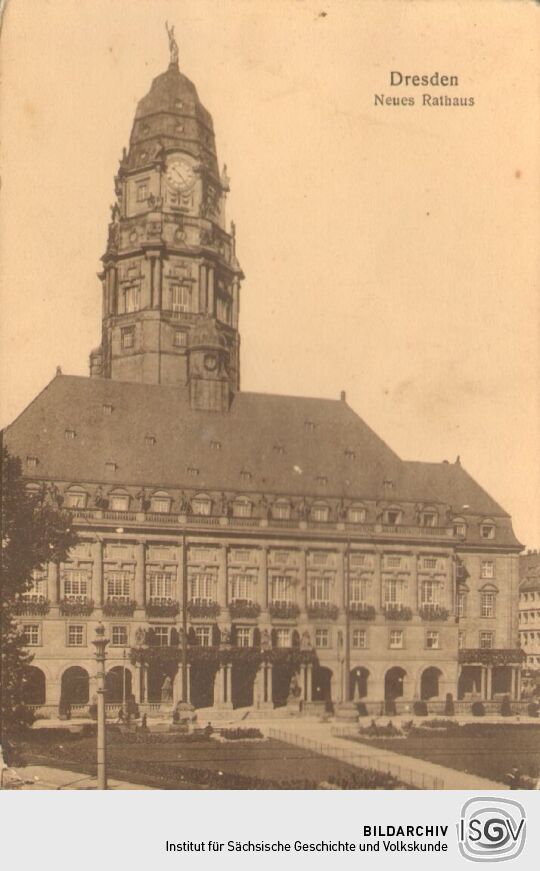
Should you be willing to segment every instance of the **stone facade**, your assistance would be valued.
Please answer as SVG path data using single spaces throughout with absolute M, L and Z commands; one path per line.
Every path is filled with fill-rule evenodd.
M 115 180 L 116 194 L 101 277 L 103 288 L 102 344 L 91 355 L 89 379 L 58 375 L 6 432 L 7 447 L 21 458 L 29 492 L 70 512 L 80 540 L 66 564 L 44 566 L 19 604 L 21 626 L 34 656 L 27 683 L 27 703 L 54 710 L 60 705 L 85 710 L 94 695 L 93 636 L 98 621 L 104 623 L 109 640 L 107 674 L 109 701 L 114 707 L 130 695 L 147 712 L 181 699 L 183 650 L 187 650 L 187 689 L 194 707 L 286 707 L 308 711 L 352 700 L 375 713 L 395 705 L 408 708 L 417 700 L 442 710 L 447 695 L 467 700 L 518 697 L 521 654 L 517 649 L 519 550 L 509 516 L 471 478 L 459 463 L 404 463 L 341 399 L 321 400 L 240 392 L 238 315 L 241 272 L 236 256 L 235 227 L 226 228 L 225 203 L 229 182 L 225 169 L 219 174 L 211 117 L 174 61 L 138 106 L 131 138 Z

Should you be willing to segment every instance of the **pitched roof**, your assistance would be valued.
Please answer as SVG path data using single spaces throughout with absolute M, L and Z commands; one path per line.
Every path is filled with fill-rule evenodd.
M 9 449 L 23 458 L 37 456 L 39 464 L 34 477 L 63 481 L 186 489 L 261 492 L 289 495 L 411 502 L 437 502 L 452 506 L 455 514 L 468 504 L 468 514 L 509 517 L 459 464 L 403 462 L 344 401 L 244 392 L 237 393 L 227 415 L 191 409 L 186 389 L 174 386 L 134 383 L 104 379 L 57 375 L 5 432 Z M 516 545 L 509 521 L 504 535 L 497 541 Z M 65 430 L 74 430 L 76 438 L 66 439 Z M 104 413 L 104 406 L 112 406 L 112 414 Z M 199 471 L 193 478 L 190 469 Z M 116 470 L 107 467 L 116 463 Z

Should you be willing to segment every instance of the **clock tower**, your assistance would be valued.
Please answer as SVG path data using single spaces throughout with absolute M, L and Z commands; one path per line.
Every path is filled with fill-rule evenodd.
M 243 275 L 236 257 L 234 224 L 227 228 L 225 209 L 229 183 L 225 165 L 219 172 L 212 118 L 200 101 L 194 84 L 180 72 L 174 32 L 169 31 L 171 58 L 168 70 L 154 80 L 149 92 L 138 104 L 128 148 L 124 151 L 115 180 L 116 202 L 112 205 L 107 247 L 100 276 L 103 288 L 102 343 L 90 356 L 91 376 L 127 381 L 172 385 L 187 389 L 193 407 L 225 412 L 239 386 L 239 340 L 238 325 L 240 285 Z

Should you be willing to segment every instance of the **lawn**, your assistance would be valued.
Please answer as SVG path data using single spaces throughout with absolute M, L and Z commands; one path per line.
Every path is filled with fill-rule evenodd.
M 352 739 L 391 751 L 436 763 L 459 770 L 487 777 L 500 782 L 506 782 L 508 772 L 516 766 L 521 776 L 537 779 L 540 774 L 540 724 L 491 724 L 469 723 L 462 726 L 458 730 L 440 734 L 435 730 L 422 730 L 422 735 L 415 734 L 394 738 L 368 738 L 364 736 Z
M 362 770 L 289 744 L 273 740 L 255 742 L 242 740 L 221 743 L 211 740 L 184 741 L 181 736 L 151 734 L 146 736 L 121 734 L 110 729 L 108 741 L 108 769 L 111 777 L 163 789 L 316 789 L 322 781 L 334 783 L 346 789 L 400 788 L 401 784 L 390 776 L 379 772 Z M 94 734 L 74 734 L 62 729 L 35 729 L 30 731 L 17 750 L 24 764 L 40 764 L 91 774 L 96 772 L 96 739 Z

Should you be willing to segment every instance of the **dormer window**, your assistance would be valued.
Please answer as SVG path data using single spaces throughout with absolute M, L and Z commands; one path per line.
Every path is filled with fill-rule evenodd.
M 81 488 L 72 488 L 65 493 L 64 500 L 64 504 L 66 508 L 78 509 L 82 509 L 86 508 L 88 498 L 88 494 Z
M 285 453 L 285 449 L 283 445 L 279 444 L 275 444 L 273 447 L 274 454 L 275 453 L 279 455 L 283 455 Z
M 171 502 L 171 497 L 164 491 L 157 491 L 152 496 L 150 502 L 150 509 L 152 513 L 163 514 L 167 514 L 170 512 Z
M 221 450 L 222 446 L 221 442 L 216 440 L 214 440 L 210 442 L 210 446 L 211 450 L 215 452 L 219 452 Z
M 245 481 L 250 481 L 252 478 L 252 474 L 250 471 L 243 469 L 240 474 L 242 480 Z
M 437 514 L 435 510 L 428 510 L 421 511 L 420 516 L 420 525 L 423 527 L 435 527 L 437 523 Z
M 291 509 L 290 503 L 286 500 L 277 500 L 272 507 L 272 518 L 280 520 L 286 520 L 290 519 Z
M 480 534 L 481 538 L 487 540 L 495 538 L 495 526 L 493 522 L 489 521 L 484 521 L 480 527 Z
M 311 519 L 316 522 L 327 522 L 329 518 L 329 507 L 325 504 L 321 503 L 317 503 L 313 505 L 311 512 Z
M 27 456 L 26 459 L 26 467 L 30 469 L 34 469 L 37 468 L 39 461 L 37 457 L 35 456 Z
M 110 403 L 104 403 L 102 407 L 103 411 L 103 413 L 108 415 L 112 414 L 113 410 L 113 405 Z
M 316 479 L 318 484 L 321 485 L 327 485 L 328 481 L 327 477 L 323 475 L 318 475 Z
M 156 442 L 156 440 L 155 436 L 151 435 L 146 435 L 145 438 L 145 445 L 148 446 L 155 446 Z
M 247 518 L 251 517 L 252 513 L 252 505 L 251 501 L 245 498 L 238 498 L 233 504 L 232 509 L 233 517 L 242 518 Z
M 188 476 L 193 477 L 197 477 L 199 474 L 199 469 L 195 467 L 189 467 L 188 466 L 187 471 Z
M 401 524 L 402 520 L 402 513 L 401 509 L 397 508 L 389 508 L 384 513 L 384 524 L 391 526 L 396 526 Z
M 72 429 L 66 429 L 65 432 L 65 438 L 68 440 L 74 440 L 76 437 L 76 431 Z
M 467 527 L 465 521 L 460 519 L 456 519 L 453 523 L 453 535 L 456 537 L 466 537 Z
M 148 197 L 148 186 L 147 182 L 142 182 L 137 185 L 136 192 L 136 197 L 138 204 L 146 201 Z
M 313 432 L 314 431 L 316 426 L 314 421 L 307 419 L 304 422 L 304 426 L 305 430 L 309 432 Z
M 347 514 L 347 518 L 350 523 L 356 523 L 360 524 L 365 522 L 366 515 L 366 511 L 363 506 L 359 506 L 353 505 L 348 510 Z
M 345 452 L 345 457 L 350 460 L 354 460 L 356 458 L 356 454 L 354 450 L 350 449 L 346 449 Z
M 193 498 L 191 505 L 192 505 L 192 512 L 194 515 L 205 516 L 209 516 L 211 513 L 212 502 L 209 496 L 205 494 L 199 494 Z
M 116 463 L 111 461 L 105 463 L 105 468 L 107 472 L 114 472 L 116 471 L 118 467 Z
M 126 493 L 112 493 L 109 497 L 109 508 L 113 511 L 129 511 L 129 495 Z

